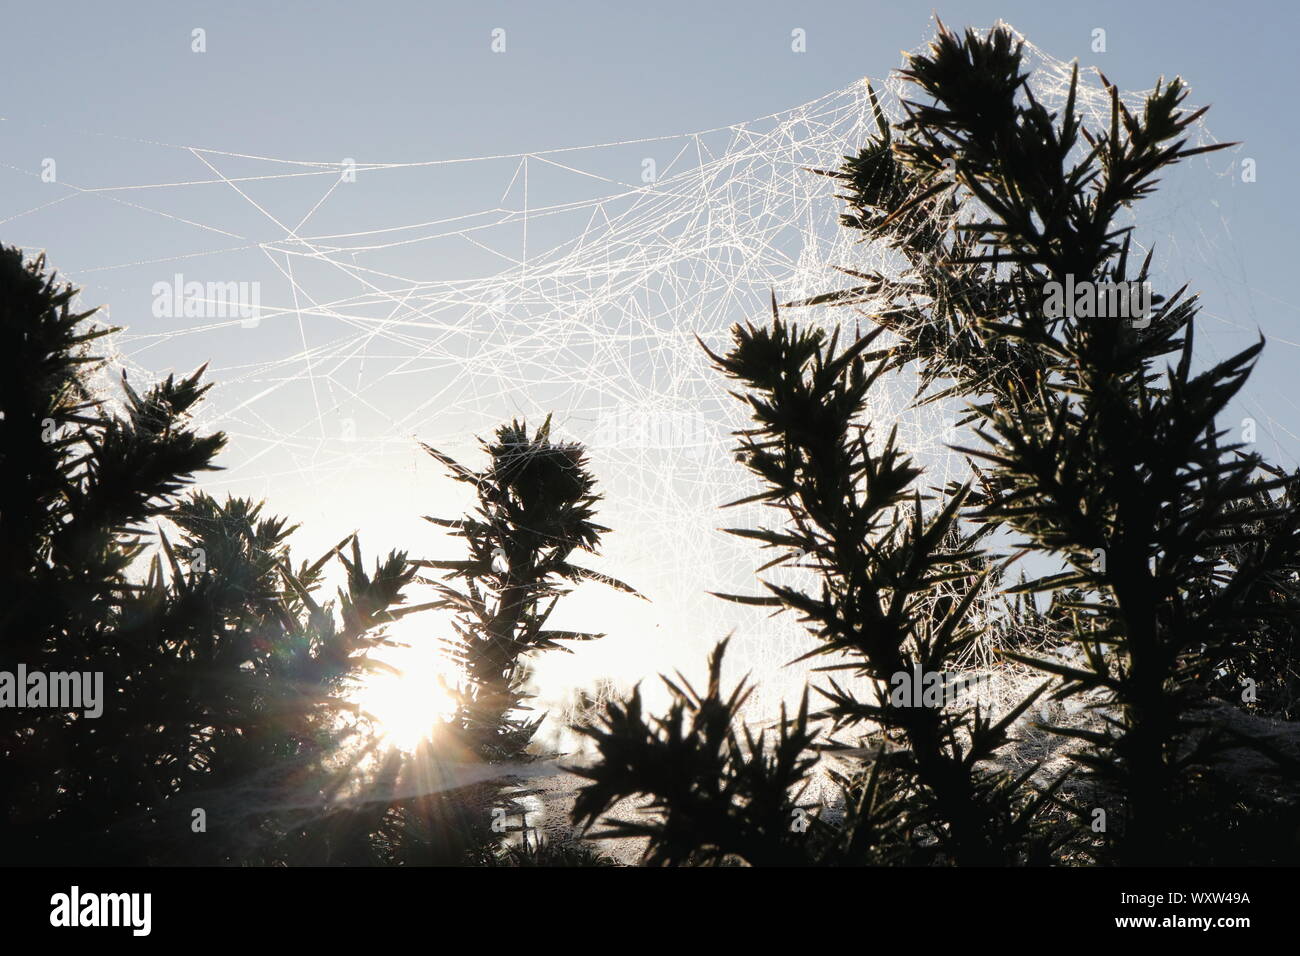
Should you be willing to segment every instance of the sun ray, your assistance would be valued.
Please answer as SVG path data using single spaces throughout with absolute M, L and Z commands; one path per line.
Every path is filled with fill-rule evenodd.
M 434 734 L 438 726 L 456 711 L 456 699 L 453 692 L 455 677 L 448 662 L 433 648 L 409 645 L 390 649 L 374 658 L 396 668 L 396 672 L 377 670 L 369 674 L 355 686 L 349 696 L 373 722 L 375 731 L 385 743 L 406 752 L 413 752 L 421 742 Z

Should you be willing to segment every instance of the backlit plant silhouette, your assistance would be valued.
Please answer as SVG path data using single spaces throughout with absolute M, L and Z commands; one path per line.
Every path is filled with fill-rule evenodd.
M 606 835 L 650 835 L 650 861 L 720 860 L 732 855 L 756 864 L 783 862 L 896 862 L 940 858 L 973 865 L 1023 861 L 1042 841 L 1035 822 L 1048 797 L 1027 787 L 1028 771 L 1016 778 L 986 763 L 1007 743 L 1007 728 L 1038 694 L 995 718 L 967 695 L 951 708 L 896 700 L 883 690 L 864 697 L 837 679 L 818 689 L 833 730 L 884 731 L 870 750 L 875 773 L 848 772 L 839 776 L 846 818 L 832 826 L 820 820 L 812 833 L 791 826 L 798 816 L 795 787 L 804 783 L 817 744 L 832 745 L 810 729 L 806 700 L 797 718 L 781 720 L 772 748 L 734 728 L 744 691 L 723 695 L 718 685 L 722 646 L 712 660 L 707 695 L 673 683 L 677 701 L 667 718 L 646 721 L 638 698 L 608 706 L 602 726 L 582 728 L 597 743 L 599 762 L 577 772 L 591 780 L 577 799 L 575 818 L 592 825 L 617 799 L 648 793 L 661 816 L 650 824 L 618 820 Z M 885 350 L 872 351 L 882 330 L 859 337 L 842 350 L 819 330 L 794 329 L 779 318 L 774 302 L 771 328 L 737 327 L 731 352 L 712 356 L 720 370 L 741 384 L 756 426 L 739 434 L 738 458 L 763 481 L 764 490 L 742 501 L 762 501 L 783 517 L 779 528 L 730 529 L 778 551 L 770 566 L 791 561 L 816 572 L 815 588 L 767 583 L 768 596 L 731 596 L 733 600 L 794 611 L 821 643 L 810 655 L 833 659 L 827 667 L 889 688 L 900 674 L 955 676 L 956 662 L 982 632 L 969 613 L 989 572 L 975 540 L 959 532 L 956 518 L 968 489 L 956 489 L 939 508 L 929 508 L 915 483 L 921 472 L 897 446 L 894 434 L 872 441 L 860 421 L 869 390 L 888 366 Z
M 551 441 L 549 419 L 533 434 L 518 420 L 498 428 L 491 440 L 482 442 L 489 463 L 480 471 L 471 470 L 436 449 L 425 447 L 457 481 L 472 486 L 478 507 L 462 518 L 425 517 L 466 541 L 465 559 L 412 561 L 412 567 L 444 572 L 440 579 L 419 578 L 437 591 L 431 607 L 451 611 L 455 637 L 444 641 L 444 652 L 462 682 L 451 690 L 457 707 L 407 762 L 408 777 L 435 785 L 430 792 L 396 802 L 385 814 L 376 836 L 383 860 L 400 863 L 452 863 L 468 861 L 496 865 L 562 865 L 598 862 L 598 857 L 584 848 L 530 839 L 524 791 L 516 786 L 508 766 L 498 776 L 471 786 L 443 788 L 441 781 L 450 764 L 511 763 L 531 759 L 526 752 L 544 717 L 529 715 L 529 669 L 537 654 L 568 649 L 563 642 L 595 640 L 604 635 L 545 627 L 560 599 L 583 581 L 594 581 L 636 595 L 628 585 L 573 562 L 575 552 L 595 553 L 605 528 L 593 522 L 599 497 L 582 445 Z M 501 846 L 502 836 L 522 832 L 523 846 Z
M 1127 863 L 1293 860 L 1300 848 L 1266 834 L 1295 831 L 1295 809 L 1259 804 L 1222 755 L 1229 746 L 1270 747 L 1234 729 L 1206 694 L 1248 677 L 1291 701 L 1300 537 L 1299 477 L 1272 468 L 1215 422 L 1246 380 L 1262 342 L 1202 372 L 1193 371 L 1195 300 L 1183 289 L 1155 298 L 1149 315 L 1122 317 L 1050 305 L 1060 286 L 1137 288 L 1152 280 L 1152 252 L 1137 262 L 1121 212 L 1151 193 L 1160 171 L 1218 146 L 1188 147 L 1187 133 L 1203 112 L 1185 111 L 1183 82 L 1158 83 L 1138 112 L 1127 109 L 1112 85 L 1109 126 L 1086 130 L 1075 111 L 1078 72 L 1059 115 L 1038 104 L 1009 30 L 959 36 L 941 27 L 936 41 L 903 74 L 919 95 L 892 130 L 877 113 L 881 134 L 833 175 L 846 189 L 845 225 L 896 249 L 908 264 L 901 277 L 847 270 L 860 284 L 790 305 L 855 304 L 878 329 L 836 353 L 820 331 L 793 328 L 774 313 L 771 331 L 742 328 L 718 367 L 742 384 L 758 428 L 742 434 L 741 458 L 765 483 L 759 499 L 789 512 L 784 527 L 738 532 L 805 558 L 822 579 L 819 592 L 768 584 L 770 595 L 752 600 L 797 611 L 823 642 L 821 653 L 847 654 L 856 673 L 883 682 L 900 669 L 945 670 L 954 651 L 986 628 L 1007 636 L 1007 620 L 966 613 L 980 600 L 977 568 L 1025 553 L 1038 555 L 1031 579 L 1008 591 L 1019 610 L 1045 621 L 1069 654 L 1007 652 L 1055 680 L 1053 698 L 1085 698 L 1091 721 L 1049 729 L 1070 742 L 1092 788 L 1079 832 L 1093 857 Z M 876 725 L 889 763 L 842 797 L 844 820 L 827 840 L 866 863 L 919 829 L 942 858 L 960 863 L 1042 859 L 1071 828 L 1044 843 L 1030 825 L 1052 785 L 1030 799 L 1027 775 L 1011 781 L 986 765 L 1022 704 L 995 722 L 964 707 L 895 710 L 834 683 L 823 691 L 834 725 Z M 801 783 L 803 770 L 770 782 L 762 797 L 717 786 L 739 774 L 732 750 L 677 731 L 678 712 L 647 722 L 635 697 L 589 730 L 601 749 L 576 813 L 588 825 L 621 797 L 647 793 L 657 814 L 637 832 L 651 836 L 651 858 L 681 860 L 684 848 L 722 847 L 757 863 L 763 850 L 728 840 L 727 832 Z M 977 438 L 970 486 L 948 487 L 928 510 L 912 485 L 918 474 L 893 443 L 857 425 L 869 383 L 908 366 L 919 373 L 918 401 L 963 400 Z M 712 812 L 727 825 L 703 825 L 688 796 L 704 793 L 722 801 Z M 688 697 L 677 706 L 703 714 L 727 712 L 722 699 Z M 1017 595 L 1050 595 L 1046 619 Z M 664 777 L 669 759 L 692 769 L 686 782 Z M 1086 826 L 1100 809 L 1111 822 L 1095 833 Z M 960 588 L 942 599 L 935 592 L 945 581 Z M 808 860 L 827 859 L 814 840 Z
M 43 256 L 27 262 L 19 249 L 2 248 L 0 257 L 0 670 L 103 673 L 103 714 L 96 718 L 58 708 L 0 707 L 0 858 L 9 863 L 279 862 L 303 836 L 276 808 L 285 803 L 321 807 L 338 776 L 321 762 L 348 738 L 342 685 L 378 643 L 413 572 L 396 553 L 366 574 L 355 541 L 340 602 L 342 621 L 312 598 L 326 559 L 292 569 L 285 540 L 291 529 L 246 500 L 180 495 L 196 474 L 210 469 L 226 438 L 196 433 L 188 418 L 205 391 L 199 375 L 162 381 L 141 394 L 123 380 L 124 404 L 118 413 L 94 393 L 91 375 L 102 362 L 90 348 L 109 331 L 72 307 L 76 291 L 46 272 Z M 181 529 L 174 543 L 163 524 Z
M 595 581 L 635 595 L 635 590 L 622 582 L 572 562 L 575 551 L 596 552 L 601 535 L 609 530 L 593 522 L 599 496 L 581 444 L 551 442 L 549 419 L 530 437 L 526 424 L 516 421 L 498 428 L 492 440 L 482 443 L 490 461 L 482 471 L 471 471 L 436 449 L 425 447 L 459 481 L 474 487 L 477 510 L 461 519 L 425 518 L 465 539 L 469 557 L 458 560 L 414 561 L 415 566 L 446 571 L 444 580 L 431 582 L 440 596 L 436 605 L 455 612 L 455 639 L 448 644 L 448 654 L 465 678 L 457 719 L 474 742 L 474 749 L 487 760 L 519 756 L 538 728 L 541 718 L 528 718 L 525 663 L 530 655 L 569 648 L 559 642 L 595 640 L 603 634 L 545 628 L 560 598 L 582 581 Z M 463 590 L 446 582 L 463 580 Z

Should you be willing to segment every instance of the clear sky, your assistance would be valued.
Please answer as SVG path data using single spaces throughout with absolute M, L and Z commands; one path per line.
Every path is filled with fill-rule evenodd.
M 446 543 L 410 516 L 439 509 L 419 497 L 438 480 L 414 449 L 416 436 L 472 457 L 471 437 L 508 414 L 570 413 L 576 432 L 616 393 L 638 408 L 664 394 L 677 402 L 713 401 L 710 382 L 675 375 L 676 358 L 694 348 L 680 310 L 722 300 L 687 264 L 645 264 L 626 291 L 593 264 L 663 238 L 661 224 L 688 230 L 663 245 L 710 249 L 721 206 L 709 205 L 708 235 L 652 205 L 615 219 L 591 197 L 640 185 L 643 160 L 654 158 L 663 177 L 683 163 L 681 134 L 730 126 L 815 101 L 866 76 L 882 78 L 932 35 L 935 11 L 951 28 L 1009 22 L 1050 57 L 1100 67 L 1122 90 L 1148 89 L 1159 75 L 1185 77 L 1214 137 L 1245 145 L 1179 169 L 1143 223 L 1166 276 L 1205 291 L 1200 354 L 1206 362 L 1247 346 L 1259 329 L 1270 343 L 1238 412 L 1258 418 L 1261 448 L 1292 467 L 1300 451 L 1300 351 L 1295 278 L 1297 29 L 1300 5 L 1282 0 L 1051 3 L 715 2 L 511 2 L 6 3 L 0 39 L 0 241 L 48 251 L 52 263 L 129 330 L 121 346 L 126 365 L 143 376 L 212 361 L 214 422 L 232 433 L 229 471 L 216 487 L 260 495 L 309 526 L 312 547 L 359 526 L 376 545 L 435 549 Z M 721 523 L 710 511 L 730 494 L 688 471 L 667 475 L 658 459 L 643 454 L 628 466 L 657 471 L 607 481 L 625 538 L 606 553 L 612 573 L 627 562 L 691 611 L 709 576 L 677 581 L 639 563 L 646 553 L 676 555 L 680 537 Z M 153 285 L 178 273 L 208 281 L 258 281 L 267 318 L 255 329 L 228 322 L 179 324 L 150 314 Z M 577 308 L 594 276 L 645 308 L 623 369 L 608 342 L 583 337 L 582 326 L 549 324 L 547 307 Z M 738 261 L 768 255 L 761 270 L 726 279 L 726 308 L 709 319 L 715 333 L 762 300 L 748 287 L 781 282 L 778 235 L 733 229 Z M 520 280 L 487 329 L 477 308 L 494 300 L 492 277 L 532 259 L 503 249 L 516 242 L 521 250 L 557 248 L 587 272 L 566 271 L 542 292 Z M 759 194 L 772 179 L 736 136 L 716 147 L 740 155 L 709 188 L 770 213 L 787 207 Z M 734 619 L 695 629 L 691 615 L 659 617 L 636 610 L 642 638 L 664 628 L 689 631 L 690 661 Z M 713 537 L 687 564 L 751 567 L 762 561 Z M 510 216 L 492 229 L 474 215 L 536 206 L 571 203 L 588 219 Z M 664 660 L 621 644 L 610 651 L 641 674 Z M 646 328 L 679 346 L 645 365 Z M 606 376 L 602 402 L 580 395 L 584 376 Z M 345 157 L 359 164 L 357 187 L 335 186 Z M 652 506 L 667 500 L 699 511 L 656 519 Z M 547 149 L 647 141 L 538 159 Z M 409 165 L 494 155 L 504 159 L 436 166 Z M 1255 159 L 1256 181 L 1242 183 L 1238 163 Z M 817 114 L 825 129 L 851 129 L 832 114 Z M 54 183 L 40 178 L 46 159 L 58 164 Z M 792 51 L 793 30 L 804 30 L 806 52 Z M 547 363 L 563 369 L 562 382 L 545 381 Z M 1105 30 L 1105 52 L 1093 52 L 1095 29 Z M 193 51 L 193 30 L 204 30 L 205 52 Z M 645 279 L 666 269 L 668 291 Z M 504 30 L 504 52 L 492 52 L 495 29 Z M 437 221 L 424 231 L 382 231 Z M 458 231 L 453 245 L 431 234 Z
M 522 152 L 682 133 L 736 123 L 808 101 L 866 75 L 881 76 L 931 35 L 934 11 L 952 26 L 985 26 L 1004 18 L 1051 56 L 1097 65 L 1123 89 L 1145 89 L 1157 75 L 1184 74 L 1196 102 L 1213 104 L 1208 124 L 1218 138 L 1243 141 L 1258 165 L 1257 183 L 1236 192 L 1227 222 L 1231 245 L 1217 267 L 1231 284 L 1215 307 L 1238 325 L 1258 326 L 1273 338 L 1300 342 L 1290 287 L 1293 227 L 1300 202 L 1290 170 L 1297 137 L 1291 93 L 1297 86 L 1297 5 L 1283 0 L 1049 3 L 1009 1 L 952 3 L 946 8 L 904 2 L 747 2 L 622 4 L 567 2 L 384 3 L 7 3 L 0 52 L 6 123 L 0 126 L 0 239 L 49 249 L 56 264 L 67 273 L 125 259 L 116 252 L 137 237 L 117 235 L 111 253 L 93 231 L 76 226 L 86 204 L 72 204 L 77 215 L 16 217 L 31 190 L 18 171 L 31 175 L 61 143 L 55 131 L 78 130 L 275 157 L 398 162 Z M 118 157 L 110 143 L 88 150 L 83 142 L 66 156 L 62 177 L 82 185 L 157 181 L 136 155 Z M 1295 347 L 1276 342 L 1264 360 L 1260 380 L 1289 385 Z M 1290 395 L 1277 394 L 1268 412 L 1300 434 Z M 207 30 L 208 53 L 191 54 L 190 30 Z M 491 54 L 490 30 L 506 29 L 507 53 Z M 807 53 L 790 52 L 790 31 L 806 30 Z M 1093 29 L 1107 30 L 1106 53 L 1091 52 Z M 1213 294 L 1219 276 L 1207 276 L 1198 286 Z M 106 297 L 126 322 L 129 304 Z M 35 133 L 33 122 L 49 123 L 47 134 Z

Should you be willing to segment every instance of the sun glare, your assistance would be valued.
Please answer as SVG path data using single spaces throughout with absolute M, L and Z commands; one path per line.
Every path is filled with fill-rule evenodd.
M 352 699 L 367 712 L 374 721 L 378 732 L 386 743 L 405 751 L 411 751 L 432 734 L 435 727 L 444 718 L 454 712 L 455 702 L 447 688 L 450 678 L 447 664 L 437 654 L 412 648 L 399 648 L 382 658 L 401 673 L 377 672 L 369 675 L 354 691 Z

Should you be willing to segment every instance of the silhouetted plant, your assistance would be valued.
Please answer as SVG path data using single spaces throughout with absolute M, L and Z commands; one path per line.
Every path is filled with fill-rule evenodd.
M 225 811 L 210 814 L 209 833 L 224 828 L 225 838 L 207 841 L 217 847 L 244 844 L 243 854 L 220 862 L 276 862 L 291 856 L 298 862 L 351 862 L 363 843 L 357 834 L 352 852 L 341 849 L 342 818 L 356 814 L 332 812 L 333 799 L 377 746 L 365 716 L 347 698 L 351 683 L 367 671 L 380 666 L 368 654 L 390 644 L 383 627 L 423 606 L 403 606 L 403 592 L 416 573 L 397 550 L 366 572 L 356 535 L 351 535 L 315 561 L 293 568 L 287 540 L 293 529 L 283 519 L 261 516 L 262 505 L 234 497 L 221 504 L 203 493 L 186 498 L 169 517 L 183 532 L 175 551 L 163 535 L 162 548 L 172 563 L 172 586 L 177 606 L 203 609 L 202 626 L 177 636 L 179 653 L 206 666 L 201 675 L 164 692 L 165 704 L 179 708 L 185 698 L 210 728 L 190 743 L 187 788 L 210 795 Z M 337 556 L 347 576 L 333 603 L 316 600 L 326 562 Z M 177 555 L 203 555 L 203 567 L 182 567 Z M 269 809 L 243 818 L 237 807 L 246 801 Z M 163 578 L 156 562 L 149 582 L 162 594 Z M 269 813 L 279 800 L 293 809 Z M 326 827 L 335 845 L 326 846 Z
M 552 442 L 549 418 L 532 436 L 521 421 L 501 426 L 483 447 L 490 461 L 482 471 L 470 470 L 436 449 L 425 447 L 457 480 L 474 487 L 476 511 L 460 519 L 425 517 L 465 540 L 469 555 L 463 560 L 414 560 L 413 567 L 443 571 L 442 580 L 420 578 L 438 593 L 432 607 L 453 611 L 454 638 L 444 642 L 445 654 L 464 681 L 451 691 L 457 702 L 455 713 L 435 728 L 433 738 L 407 761 L 407 775 L 424 794 L 395 802 L 384 817 L 377 836 L 385 858 L 391 862 L 427 864 L 544 865 L 549 861 L 583 862 L 585 855 L 537 850 L 508 851 L 501 842 L 513 833 L 529 838 L 524 798 L 532 792 L 517 787 L 506 767 L 499 778 L 457 787 L 454 765 L 521 761 L 544 717 L 529 715 L 528 677 L 535 654 L 568 649 L 562 642 L 596 640 L 604 635 L 545 627 L 560 598 L 583 581 L 595 581 L 635 595 L 628 585 L 572 562 L 574 551 L 595 552 L 605 528 L 593 522 L 598 495 L 581 444 Z
M 1055 314 L 1049 298 L 1067 284 L 1150 282 L 1151 252 L 1137 265 L 1130 260 L 1132 228 L 1117 221 L 1121 211 L 1153 192 L 1157 174 L 1186 158 L 1231 144 L 1188 148 L 1186 134 L 1203 112 L 1181 109 L 1188 91 L 1180 79 L 1158 84 L 1135 115 L 1108 83 L 1111 117 L 1103 129 L 1087 129 L 1076 112 L 1077 66 L 1063 110 L 1053 115 L 1034 99 L 1017 42 L 1003 29 L 960 37 L 942 27 L 929 52 L 913 57 L 904 75 L 928 100 L 904 103 L 907 117 L 892 133 L 881 118 L 880 136 L 834 174 L 848 189 L 846 224 L 901 251 L 911 266 L 902 282 L 861 272 L 862 284 L 816 301 L 850 303 L 886 297 L 868 316 L 899 335 L 893 364 L 917 363 L 923 389 L 946 382 L 930 399 L 955 395 L 965 398 L 986 447 L 962 450 L 988 464 L 965 516 L 980 526 L 1017 532 L 1026 548 L 1065 563 L 1066 568 L 1025 583 L 1023 591 L 1053 593 L 1055 606 L 1070 613 L 1077 659 L 1019 657 L 1062 679 L 1056 698 L 1100 690 L 1106 699 L 1101 728 L 1052 728 L 1086 744 L 1077 759 L 1123 797 L 1122 826 L 1112 828 L 1114 859 L 1134 863 L 1187 861 L 1196 855 L 1189 841 L 1205 808 L 1188 791 L 1220 746 L 1197 707 L 1204 689 L 1260 666 L 1253 679 L 1280 694 L 1292 695 L 1293 672 L 1269 646 L 1293 648 L 1300 513 L 1295 500 L 1298 477 L 1267 468 L 1257 453 L 1226 443 L 1215 419 L 1244 384 L 1262 342 L 1197 375 L 1191 368 L 1196 301 L 1182 290 L 1151 300 L 1156 307 L 1143 321 Z M 1162 371 L 1155 366 L 1164 355 L 1178 358 Z
M 498 428 L 492 441 L 482 443 L 490 461 L 484 471 L 469 470 L 435 449 L 424 446 L 459 481 L 473 486 L 477 501 L 476 512 L 461 519 L 425 518 L 465 539 L 470 556 L 461 560 L 414 561 L 415 566 L 446 571 L 443 581 L 430 581 L 441 595 L 435 606 L 454 611 L 456 639 L 448 643 L 448 654 L 465 678 L 456 719 L 482 758 L 490 760 L 518 757 L 531 739 L 543 718 L 528 719 L 524 665 L 528 656 L 551 650 L 570 651 L 561 642 L 595 640 L 603 634 L 544 628 L 561 597 L 582 581 L 595 581 L 635 595 L 627 584 L 571 562 L 574 551 L 596 552 L 601 535 L 609 530 L 594 523 L 595 505 L 600 499 L 581 444 L 551 442 L 549 418 L 531 438 L 524 423 L 516 422 Z M 463 579 L 464 591 L 444 582 Z
M 810 837 L 791 831 L 795 787 L 802 783 L 816 758 L 805 705 L 793 723 L 783 718 L 771 749 L 735 729 L 744 695 L 740 689 L 722 702 L 718 689 L 719 650 L 711 664 L 708 695 L 678 692 L 669 717 L 646 722 L 638 698 L 608 707 L 601 726 L 583 731 L 596 739 L 601 759 L 580 773 L 589 778 L 574 812 L 588 826 L 617 799 L 647 793 L 655 819 L 645 825 L 616 820 L 613 834 L 651 836 L 648 860 L 672 863 L 707 854 L 736 855 L 751 863 L 920 861 L 934 859 L 973 864 L 1017 862 L 1043 852 L 1035 820 L 1051 794 L 1026 787 L 1033 768 L 1014 778 L 988 764 L 1007 741 L 1007 729 L 1044 688 L 996 720 L 967 700 L 902 701 L 884 689 L 926 674 L 951 684 L 957 661 L 982 632 L 969 615 L 989 568 L 974 537 L 961 535 L 956 518 L 969 490 L 961 487 L 927 517 L 922 494 L 913 486 L 921 471 L 896 447 L 894 433 L 873 444 L 860 420 L 868 391 L 888 366 L 887 351 L 870 351 L 881 331 L 857 338 L 842 351 L 819 330 L 795 329 L 781 321 L 774 301 L 772 328 L 736 327 L 733 348 L 724 356 L 709 353 L 720 370 L 740 383 L 756 426 L 739 433 L 738 458 L 765 483 L 763 490 L 736 503 L 762 502 L 783 516 L 779 528 L 727 529 L 779 552 L 766 568 L 796 560 L 819 577 L 815 592 L 765 581 L 768 596 L 724 596 L 743 603 L 795 611 L 821 645 L 806 657 L 834 657 L 825 670 L 846 671 L 876 688 L 871 700 L 833 679 L 821 692 L 834 730 L 882 731 L 861 770 L 840 776 L 845 818 Z M 687 709 L 697 718 L 690 734 L 680 726 Z
M 1198 375 L 1191 371 L 1195 298 L 1152 296 L 1150 313 L 1091 318 L 1048 304 L 1076 282 L 1134 289 L 1151 280 L 1151 253 L 1136 267 L 1130 260 L 1131 228 L 1118 222 L 1119 212 L 1149 194 L 1161 169 L 1221 146 L 1187 147 L 1186 135 L 1203 111 L 1185 112 L 1183 82 L 1159 83 L 1135 115 L 1108 83 L 1111 117 L 1105 129 L 1087 129 L 1077 114 L 1077 68 L 1062 112 L 1052 115 L 1034 97 L 1018 44 L 1005 28 L 959 37 L 941 26 L 936 42 L 902 74 L 927 98 L 903 103 L 907 118 L 891 130 L 877 106 L 880 135 L 833 175 L 847 187 L 845 224 L 895 248 L 909 264 L 902 277 L 846 269 L 859 284 L 790 305 L 864 305 L 878 329 L 837 355 L 817 331 L 792 330 L 775 315 L 771 332 L 743 329 L 719 367 L 743 383 L 759 427 L 742 435 L 742 459 L 768 486 L 754 498 L 788 511 L 783 529 L 737 532 L 804 558 L 824 579 L 820 595 L 777 586 L 749 603 L 795 608 L 824 641 L 819 653 L 849 654 L 858 673 L 884 682 L 895 670 L 942 670 L 955 647 L 995 633 L 1010 657 L 1055 676 L 1058 701 L 1087 693 L 1092 725 L 1047 728 L 1082 747 L 1075 756 L 1095 781 L 1094 799 L 1112 811 L 1100 857 L 1128 863 L 1277 860 L 1259 834 L 1295 826 L 1294 807 L 1245 807 L 1246 789 L 1230 776 L 1210 779 L 1226 747 L 1246 745 L 1277 756 L 1266 740 L 1226 727 L 1203 702 L 1206 688 L 1237 692 L 1243 679 L 1270 690 L 1276 707 L 1291 706 L 1300 532 L 1299 477 L 1270 467 L 1242 445 L 1226 444 L 1214 420 L 1243 385 L 1262 342 Z M 1027 831 L 1041 796 L 1018 814 L 1023 784 L 981 769 L 1001 744 L 1006 725 L 939 709 L 904 710 L 868 703 L 832 682 L 827 713 L 841 725 L 871 721 L 903 747 L 881 773 L 900 820 L 921 818 L 946 857 L 961 863 L 1043 858 L 1044 845 Z M 984 448 L 967 449 L 977 490 L 950 485 L 928 521 L 912 485 L 917 473 L 888 439 L 874 447 L 853 431 L 866 389 L 878 376 L 907 366 L 919 371 L 918 402 L 963 399 Z M 1017 547 L 1066 566 L 1006 589 L 1006 600 L 982 602 L 980 625 L 966 619 L 983 575 L 1003 560 L 976 545 L 1019 536 Z M 662 792 L 648 758 L 594 766 L 583 807 L 588 821 L 616 795 Z M 647 733 L 644 722 L 611 709 L 598 739 L 605 754 Z M 1036 655 L 1015 649 L 1014 627 L 1026 615 L 1046 641 Z M 1050 594 L 1045 613 L 1020 595 Z M 711 841 L 713 833 L 677 834 L 676 841 Z M 897 339 L 867 351 L 885 329 Z
M 413 573 L 397 553 L 367 575 L 355 545 L 342 600 L 343 626 L 311 598 L 323 560 L 295 571 L 289 567 L 285 522 L 259 516 L 260 507 L 236 498 L 220 505 L 205 495 L 178 498 L 195 474 L 210 469 L 225 437 L 198 434 L 187 420 L 205 391 L 199 372 L 178 381 L 172 376 L 140 394 L 123 379 L 124 407 L 117 414 L 94 392 L 91 374 L 103 365 L 89 347 L 110 331 L 71 307 L 76 291 L 45 272 L 43 256 L 27 263 L 17 248 L 0 248 L 0 610 L 0 670 L 103 674 L 102 716 L 90 717 L 63 707 L 0 707 L 0 854 L 10 863 L 276 862 L 284 850 L 278 810 L 287 797 L 312 802 L 334 779 L 320 761 L 344 736 L 340 682 L 382 638 L 376 633 Z M 177 548 L 149 522 L 169 519 L 182 529 Z M 196 809 L 205 812 L 208 832 L 197 833 Z
M 741 709 L 753 688 L 743 682 L 727 694 L 721 689 L 721 669 L 727 641 L 721 642 L 710 657 L 708 685 L 701 695 L 680 674 L 676 682 L 664 679 L 674 698 L 666 717 L 646 719 L 638 686 L 626 702 L 608 701 L 599 725 L 579 725 L 578 730 L 596 743 L 597 760 L 592 766 L 570 768 L 574 773 L 593 782 L 580 789 L 573 811 L 574 822 L 589 829 L 620 800 L 640 795 L 648 796 L 648 820 L 604 819 L 605 828 L 591 835 L 595 838 L 648 837 L 645 860 L 654 865 L 717 864 L 735 857 L 757 865 L 786 865 L 808 862 L 809 839 L 797 824 L 800 797 L 816 757 L 810 750 L 817 736 L 809 726 L 806 695 L 799 714 L 792 721 L 783 716 L 770 747 L 766 735 L 755 736 L 741 726 Z
M 484 861 L 484 865 L 503 867 L 601 867 L 617 865 L 617 861 L 586 844 L 570 841 L 553 841 L 539 836 L 530 838 L 526 836 L 520 846 L 513 846 L 498 850 Z
M 1246 708 L 1289 720 L 1300 719 L 1300 616 L 1294 612 L 1300 605 L 1300 566 L 1277 566 L 1259 593 L 1258 616 L 1253 620 L 1242 621 L 1238 639 L 1218 648 L 1218 653 L 1202 658 L 1195 678 L 1218 696 L 1242 703 Z M 1274 490 L 1263 485 L 1271 479 L 1287 477 L 1284 470 L 1260 461 L 1262 480 L 1252 479 L 1258 490 L 1230 504 L 1231 508 L 1244 512 L 1246 520 L 1238 542 L 1227 545 L 1221 558 L 1228 568 L 1238 568 L 1255 561 L 1255 543 L 1266 531 L 1265 525 L 1279 516 L 1293 514 L 1299 507 L 1300 484 L 1294 481 Z

